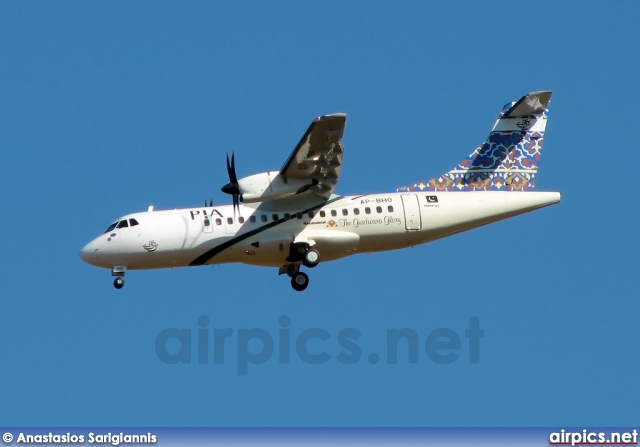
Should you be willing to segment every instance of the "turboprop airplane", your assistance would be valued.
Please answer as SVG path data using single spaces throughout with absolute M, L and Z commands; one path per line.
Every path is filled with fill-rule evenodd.
M 280 170 L 265 172 L 237 179 L 234 155 L 227 157 L 228 183 L 221 190 L 232 196 L 232 205 L 207 206 L 157 211 L 151 205 L 147 211 L 125 215 L 113 222 L 106 231 L 82 248 L 79 256 L 89 264 L 110 269 L 117 289 L 123 288 L 125 271 L 134 270 L 196 266 L 238 262 L 259 266 L 277 267 L 280 273 L 290 276 L 293 289 L 303 292 L 309 284 L 309 275 L 299 270 L 355 254 L 398 249 L 425 243 L 557 203 L 561 197 L 559 192 L 533 192 L 544 138 L 551 92 L 541 91 L 527 94 L 518 101 L 507 104 L 500 113 L 486 141 L 451 170 L 437 177 L 386 193 L 345 196 L 333 194 L 340 175 L 344 151 L 341 141 L 347 115 L 340 113 L 316 117 Z

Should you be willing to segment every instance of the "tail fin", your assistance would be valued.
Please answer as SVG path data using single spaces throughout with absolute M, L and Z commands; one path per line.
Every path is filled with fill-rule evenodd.
M 420 182 L 408 187 L 399 188 L 395 191 L 480 191 L 498 190 L 502 191 L 521 190 L 530 190 L 534 188 L 547 120 L 549 103 L 552 92 L 543 91 L 528 93 L 518 101 L 507 104 L 501 111 L 493 128 L 486 141 L 453 169 L 442 175 L 427 182 Z

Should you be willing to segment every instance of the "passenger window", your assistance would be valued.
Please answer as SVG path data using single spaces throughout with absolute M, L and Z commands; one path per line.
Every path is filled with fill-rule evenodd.
M 369 207 L 365 207 L 365 212 L 366 214 L 370 214 L 371 213 L 371 209 Z
M 205 217 L 204 220 L 204 225 L 205 227 L 209 227 L 211 225 L 209 217 Z
M 131 227 L 138 225 L 140 224 L 135 220 L 137 219 L 129 219 L 129 223 Z
M 320 213 L 320 217 L 322 218 L 326 217 L 326 214 L 324 210 L 321 210 Z
M 261 215 L 261 221 L 263 222 L 267 222 L 268 219 L 266 214 L 262 214 L 264 215 Z
M 292 216 L 288 213 L 285 213 L 284 216 L 285 220 L 289 220 L 291 217 Z
M 296 215 L 297 219 L 302 219 L 303 216 L 302 213 L 297 213 Z
M 342 209 L 342 214 L 345 216 L 349 215 L 348 214 L 348 210 L 346 209 Z
M 359 209 L 358 208 L 354 208 L 353 212 L 354 212 L 355 215 L 359 215 L 360 213 Z
M 227 217 L 227 223 L 229 224 L 233 224 L 233 218 L 229 217 L 228 219 Z
M 222 224 L 222 220 L 220 218 L 216 218 L 215 222 L 217 226 L 220 226 Z
M 388 211 L 391 212 L 395 211 L 394 210 L 393 206 L 391 205 L 388 206 Z
M 382 213 L 382 207 L 378 206 L 376 208 L 377 213 Z
M 336 215 L 337 217 L 337 211 L 335 210 L 331 210 L 331 215 L 335 217 Z
M 123 228 L 128 227 L 128 223 L 127 220 L 125 220 L 121 221 L 118 225 L 117 228 Z
M 245 222 L 245 221 L 244 217 L 240 216 L 238 219 L 238 222 L 241 224 Z
M 251 223 L 255 223 L 256 221 L 256 217 L 253 215 L 251 215 L 249 219 Z
M 273 221 L 278 221 L 279 219 L 279 218 L 278 214 L 274 214 L 272 215 Z

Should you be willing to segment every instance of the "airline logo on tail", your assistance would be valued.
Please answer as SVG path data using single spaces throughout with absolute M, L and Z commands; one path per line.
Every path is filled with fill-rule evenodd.
M 529 129 L 531 124 L 531 119 L 525 118 L 520 122 L 516 123 L 517 127 L 524 131 Z
M 549 108 L 551 92 L 532 92 L 518 101 L 507 104 L 501 111 L 493 128 L 486 141 L 453 169 L 431 180 L 416 183 L 411 186 L 396 189 L 396 191 L 488 191 L 492 190 L 505 191 L 525 191 L 533 189 L 540 159 Z

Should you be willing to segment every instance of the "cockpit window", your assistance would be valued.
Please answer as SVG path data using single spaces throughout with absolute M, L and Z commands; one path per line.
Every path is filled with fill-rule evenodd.
M 129 220 L 129 225 L 132 227 L 138 225 L 139 225 L 139 224 L 136 219 L 132 219 L 134 218 L 130 219 Z
M 124 220 L 118 223 L 117 228 L 123 228 L 128 227 L 128 223 L 127 220 Z
M 115 222 L 111 224 L 104 233 L 107 233 L 111 231 L 116 228 L 116 227 L 118 223 L 119 222 Z

